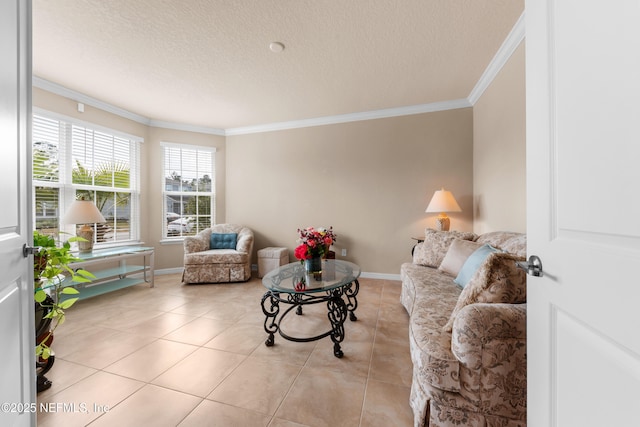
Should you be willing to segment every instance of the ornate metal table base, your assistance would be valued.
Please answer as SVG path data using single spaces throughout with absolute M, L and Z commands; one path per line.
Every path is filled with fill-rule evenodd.
M 334 356 L 340 358 L 344 355 L 339 344 L 345 339 L 344 324 L 348 314 L 350 321 L 356 321 L 355 311 L 357 307 L 357 295 L 359 288 L 358 280 L 356 279 L 352 282 L 344 285 L 321 293 L 307 293 L 303 291 L 298 293 L 283 293 L 271 290 L 267 291 L 262 298 L 261 305 L 265 317 L 264 328 L 268 335 L 265 346 L 274 346 L 275 334 L 278 333 L 285 339 L 296 342 L 310 342 L 330 336 L 334 344 Z M 331 330 L 313 337 L 292 337 L 283 332 L 279 326 L 282 321 L 294 308 L 297 315 L 302 315 L 304 305 L 326 303 Z M 280 316 L 280 303 L 290 305 Z

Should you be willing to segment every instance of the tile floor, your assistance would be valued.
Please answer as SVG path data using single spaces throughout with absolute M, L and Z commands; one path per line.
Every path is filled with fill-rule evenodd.
M 268 426 L 272 427 L 319 426 L 412 426 L 413 420 L 409 404 L 411 368 L 407 334 L 408 316 L 399 302 L 400 281 L 361 279 L 356 322 L 346 321 L 343 359 L 334 358 L 331 338 L 309 343 L 289 342 L 276 334 L 274 347 L 265 347 L 264 316 L 260 307 L 260 300 L 265 291 L 259 278 L 245 283 L 218 285 L 183 285 L 178 274 L 156 276 L 156 288 L 140 285 L 79 302 L 68 311 L 67 320 L 56 332 L 53 347 L 57 361 L 47 377 L 54 382 L 52 388 L 38 395 L 38 404 L 45 404 L 49 411 L 38 413 L 38 426 L 219 426 Z M 282 328 L 291 335 L 311 334 L 326 322 L 326 305 L 307 306 L 303 316 L 289 316 L 283 321 Z

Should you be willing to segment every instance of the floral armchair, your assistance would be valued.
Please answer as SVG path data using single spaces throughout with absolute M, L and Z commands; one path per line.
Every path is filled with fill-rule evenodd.
M 248 281 L 251 277 L 251 259 L 254 241 L 254 236 L 251 229 L 237 224 L 218 224 L 200 232 L 194 236 L 184 237 L 184 268 L 182 280 L 185 283 L 219 283 Z

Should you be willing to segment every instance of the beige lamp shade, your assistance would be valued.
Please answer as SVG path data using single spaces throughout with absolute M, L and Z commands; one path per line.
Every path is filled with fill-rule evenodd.
M 62 222 L 66 224 L 89 224 L 105 222 L 105 219 L 94 203 L 92 201 L 82 200 L 75 200 L 71 205 L 63 217 Z
M 451 192 L 443 189 L 435 191 L 435 192 L 425 212 L 430 213 L 440 213 L 439 217 L 436 220 L 436 228 L 440 231 L 448 231 L 450 226 L 450 220 L 446 214 L 446 212 L 461 212 L 461 209 Z
M 106 221 L 104 217 L 92 201 L 80 200 L 75 200 L 69 208 L 62 219 L 62 222 L 66 224 L 83 224 L 78 231 L 78 236 L 87 240 L 87 242 L 78 242 L 79 252 L 83 253 L 92 252 L 93 246 L 93 238 L 94 232 L 92 227 L 87 224 L 101 223 Z

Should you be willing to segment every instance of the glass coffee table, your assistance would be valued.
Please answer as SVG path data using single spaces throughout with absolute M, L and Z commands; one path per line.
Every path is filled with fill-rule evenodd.
M 340 358 L 344 355 L 339 344 L 344 340 L 344 323 L 347 317 L 352 321 L 358 320 L 355 314 L 357 306 L 357 295 L 359 288 L 358 278 L 361 272 L 359 266 L 350 262 L 339 260 L 322 260 L 322 271 L 318 273 L 307 273 L 300 262 L 291 263 L 280 267 L 267 273 L 263 278 L 263 285 L 268 289 L 261 301 L 262 310 L 265 316 L 264 328 L 268 335 L 265 346 L 273 346 L 275 334 L 278 333 L 285 339 L 296 342 L 308 342 L 318 340 L 329 336 L 334 344 L 334 356 Z M 319 335 L 311 337 L 292 337 L 282 331 L 280 324 L 285 317 L 295 309 L 295 314 L 302 315 L 304 305 L 326 303 L 330 325 L 330 330 Z M 281 313 L 280 304 L 286 305 Z

